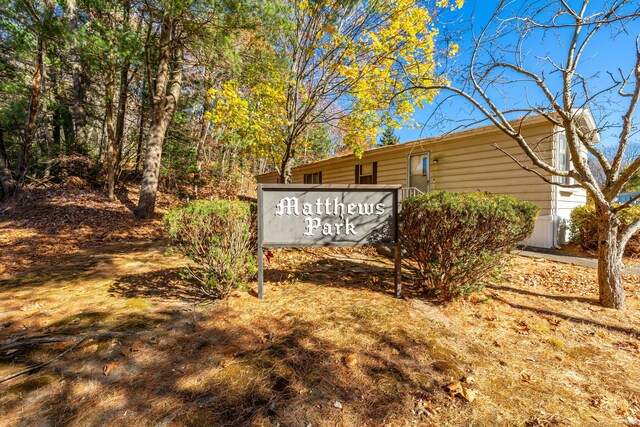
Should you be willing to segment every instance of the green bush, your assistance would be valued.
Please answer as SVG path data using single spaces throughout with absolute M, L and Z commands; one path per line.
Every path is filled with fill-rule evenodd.
M 510 196 L 477 192 L 473 193 L 432 192 L 421 196 L 403 200 L 400 227 L 402 245 L 409 258 L 417 262 L 425 290 L 432 292 L 447 300 L 466 296 L 482 287 L 481 280 L 499 265 L 505 253 L 532 233 L 539 209 L 534 203 L 522 201 Z
M 200 268 L 188 268 L 189 275 L 197 280 L 208 295 L 217 298 L 224 298 L 234 286 L 239 285 L 256 272 L 255 249 L 255 209 L 247 202 L 216 199 L 211 201 L 200 200 L 189 202 L 186 206 L 173 208 L 163 218 L 164 224 L 173 244 Z
M 598 239 L 597 220 L 594 203 L 574 208 L 571 214 L 571 223 L 570 228 L 572 241 L 585 249 L 596 249 L 598 245 Z M 634 221 L 640 218 L 640 205 L 627 207 L 618 214 L 623 223 L 622 229 Z M 633 255 L 640 254 L 640 234 L 635 234 L 627 244 L 625 251 L 626 255 Z

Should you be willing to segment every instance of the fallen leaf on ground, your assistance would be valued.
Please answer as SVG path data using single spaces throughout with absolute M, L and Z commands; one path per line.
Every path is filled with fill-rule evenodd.
M 104 366 L 103 369 L 103 373 L 105 376 L 109 376 L 112 371 L 119 365 L 119 362 L 117 361 L 112 361 Z
M 344 357 L 343 361 L 346 366 L 351 368 L 358 364 L 358 358 L 356 354 L 352 353 Z
M 224 355 L 228 357 L 234 357 L 240 352 L 239 348 L 235 347 L 229 347 L 224 351 Z
M 622 342 L 617 342 L 613 344 L 616 348 L 621 349 L 631 349 L 640 350 L 640 346 L 637 343 L 629 341 L 620 341 Z
M 472 402 L 476 398 L 478 393 L 476 390 L 472 390 L 463 386 L 461 381 L 455 381 L 445 386 L 451 397 L 459 396 L 468 402 Z
M 63 350 L 72 342 L 70 341 L 60 341 L 62 342 L 57 342 L 52 345 L 52 350 Z
M 97 344 L 91 344 L 82 349 L 82 353 L 94 353 L 98 351 L 99 347 L 99 345 Z
M 523 335 L 528 335 L 530 331 L 530 329 L 528 325 L 525 321 L 518 321 L 517 323 L 518 327 L 516 330 L 518 334 Z

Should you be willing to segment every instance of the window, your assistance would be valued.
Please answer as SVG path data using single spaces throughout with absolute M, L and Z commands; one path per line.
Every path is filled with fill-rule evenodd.
M 571 157 L 565 133 L 559 135 L 558 142 L 559 140 L 558 149 L 558 159 L 557 157 L 558 164 L 557 168 L 562 171 L 571 171 Z M 570 178 L 566 176 L 559 177 L 559 182 L 562 184 L 570 184 Z
M 322 172 L 313 172 L 315 173 L 310 173 L 304 174 L 304 184 L 322 184 Z
M 371 162 L 373 163 L 362 164 L 356 165 L 355 176 L 355 184 L 377 184 L 377 162 Z
M 412 155 L 410 165 L 411 168 L 410 173 L 413 176 L 428 176 L 428 167 L 429 155 Z

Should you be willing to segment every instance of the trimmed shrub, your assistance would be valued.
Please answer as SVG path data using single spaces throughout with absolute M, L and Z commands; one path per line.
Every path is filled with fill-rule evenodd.
M 505 253 L 532 233 L 539 209 L 534 203 L 522 201 L 510 196 L 477 192 L 469 193 L 431 192 L 421 196 L 403 200 L 400 226 L 401 240 L 409 258 L 416 262 L 426 291 L 430 291 L 447 300 L 466 296 L 482 287 L 481 280 L 499 266 Z
M 187 203 L 184 207 L 172 208 L 163 218 L 164 224 L 173 244 L 200 268 L 187 268 L 188 275 L 194 278 L 201 284 L 201 288 L 210 296 L 217 298 L 223 298 L 228 295 L 232 288 L 242 283 L 256 272 L 255 250 L 255 210 L 252 205 L 246 202 L 215 199 L 211 201 L 198 200 Z
M 571 214 L 571 224 L 570 226 L 572 242 L 577 244 L 586 249 L 597 249 L 598 243 L 597 216 L 596 218 L 595 204 L 592 203 L 574 208 Z M 619 217 L 624 225 L 620 228 L 623 230 L 627 225 L 640 218 L 640 205 L 627 207 L 619 213 Z M 636 233 L 628 242 L 624 252 L 628 255 L 635 255 L 640 254 L 640 234 Z

